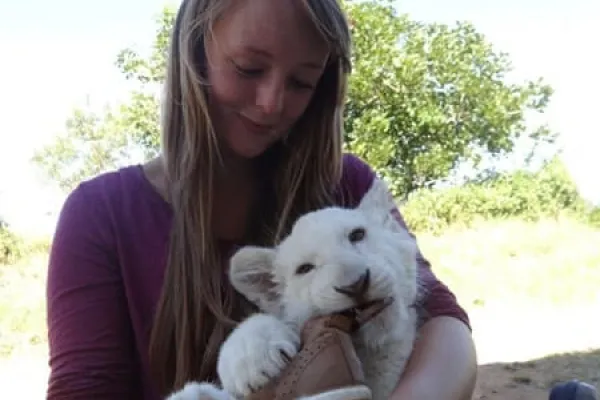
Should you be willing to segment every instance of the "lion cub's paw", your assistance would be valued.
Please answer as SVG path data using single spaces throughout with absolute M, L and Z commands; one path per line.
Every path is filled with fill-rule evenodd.
M 237 398 L 244 397 L 268 383 L 271 379 L 279 375 L 293 357 L 297 354 L 300 343 L 300 337 L 293 329 L 274 317 L 266 314 L 257 314 L 242 322 L 231 334 L 224 343 L 220 352 L 217 369 L 224 390 Z

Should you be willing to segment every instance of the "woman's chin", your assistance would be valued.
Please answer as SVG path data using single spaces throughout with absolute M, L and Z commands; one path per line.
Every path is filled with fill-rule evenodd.
M 228 141 L 228 146 L 233 154 L 238 157 L 245 159 L 253 159 L 260 156 L 273 144 L 272 140 L 268 141 L 264 140 L 257 141 L 239 140 L 234 139 Z
M 266 147 L 262 146 L 258 146 L 254 145 L 252 146 L 240 144 L 234 144 L 236 143 L 228 145 L 230 154 L 236 158 L 250 160 L 257 158 L 261 155 L 266 151 Z

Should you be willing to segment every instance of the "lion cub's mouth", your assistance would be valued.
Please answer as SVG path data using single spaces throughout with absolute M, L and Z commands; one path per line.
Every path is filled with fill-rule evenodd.
M 366 299 L 370 285 L 370 270 L 366 269 L 364 273 L 355 281 L 347 285 L 339 287 L 334 287 L 335 291 L 345 295 L 354 300 L 357 305 L 342 312 L 345 315 L 353 318 L 358 326 L 363 325 L 378 315 L 394 301 L 393 297 L 385 297 L 380 299 L 368 300 Z
M 349 316 L 354 319 L 354 326 L 353 330 L 355 330 L 367 323 L 378 315 L 394 302 L 394 297 L 384 297 L 386 298 L 368 301 L 355 306 L 342 312 L 342 314 Z

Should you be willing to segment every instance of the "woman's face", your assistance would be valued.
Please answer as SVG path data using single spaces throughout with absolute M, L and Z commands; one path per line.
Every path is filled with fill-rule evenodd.
M 252 158 L 261 154 L 272 144 L 283 137 L 303 113 L 308 105 L 328 59 L 328 48 L 304 10 L 300 0 L 236 0 L 214 27 L 214 35 L 208 39 L 206 48 L 209 89 L 209 107 L 213 123 L 221 142 L 239 157 Z

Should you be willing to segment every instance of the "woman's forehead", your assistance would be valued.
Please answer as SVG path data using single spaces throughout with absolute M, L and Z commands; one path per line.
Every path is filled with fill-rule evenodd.
M 322 64 L 328 53 L 328 47 L 304 7 L 302 0 L 236 0 L 217 24 L 214 31 L 217 40 L 227 47 L 232 52 L 248 52 L 270 57 L 281 56 L 302 59 L 304 63 Z

